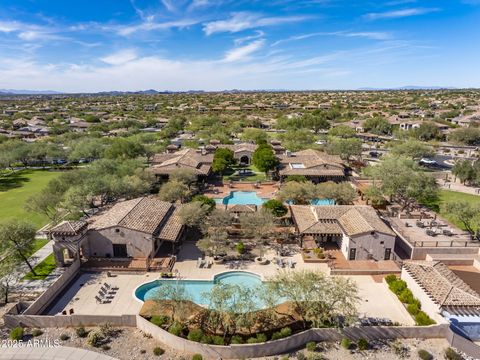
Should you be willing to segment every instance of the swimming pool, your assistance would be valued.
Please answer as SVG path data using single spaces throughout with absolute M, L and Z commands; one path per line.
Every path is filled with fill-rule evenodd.
M 141 301 L 156 299 L 156 294 L 159 288 L 167 283 L 174 284 L 178 283 L 185 286 L 185 290 L 193 302 L 202 305 L 208 305 L 208 301 L 203 294 L 210 292 L 214 286 L 219 283 L 245 286 L 253 288 L 264 285 L 259 275 L 253 273 L 242 271 L 231 271 L 215 275 L 213 280 L 156 280 L 139 286 L 135 291 L 135 297 Z M 264 306 L 261 300 L 257 298 L 254 299 L 260 309 Z
M 334 205 L 335 203 L 336 202 L 332 199 L 315 199 L 311 201 L 312 206 L 313 205 Z
M 215 199 L 216 202 L 225 205 L 241 204 L 242 205 L 256 205 L 260 206 L 269 199 L 260 198 L 255 191 L 232 191 L 229 195 L 221 199 Z

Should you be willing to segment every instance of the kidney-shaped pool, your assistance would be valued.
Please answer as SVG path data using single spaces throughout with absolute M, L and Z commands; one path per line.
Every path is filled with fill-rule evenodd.
M 166 284 L 178 284 L 185 287 L 185 290 L 192 301 L 200 305 L 208 305 L 208 301 L 205 297 L 204 293 L 209 293 L 214 286 L 220 283 L 224 284 L 239 285 L 249 287 L 253 289 L 264 284 L 261 279 L 261 277 L 253 273 L 242 271 L 233 271 L 229 272 L 226 272 L 215 275 L 213 280 L 156 280 L 140 285 L 135 291 L 135 297 L 141 301 L 157 299 L 157 293 L 160 288 Z M 260 298 L 254 297 L 254 300 L 257 304 L 258 308 L 264 307 L 263 303 Z

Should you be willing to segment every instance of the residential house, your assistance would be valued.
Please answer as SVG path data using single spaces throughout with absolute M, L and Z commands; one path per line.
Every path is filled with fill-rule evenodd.
M 282 155 L 278 155 L 280 162 L 278 173 L 281 181 L 288 176 L 293 175 L 298 175 L 303 176 L 316 183 L 324 181 L 341 181 L 345 179 L 347 172 L 345 165 L 339 156 L 330 155 L 320 151 L 311 149 L 305 150 L 293 153 L 287 151 Z
M 393 259 L 393 252 L 396 236 L 390 227 L 380 218 L 375 210 L 369 206 L 343 205 L 319 206 L 290 205 L 290 211 L 297 233 L 300 237 L 303 245 L 305 240 L 314 240 L 317 246 L 333 245 L 339 248 L 347 260 L 388 260 Z
M 49 230 L 49 237 L 55 242 L 53 247 L 56 261 L 59 266 L 64 266 L 69 259 L 79 257 L 86 260 L 93 259 L 143 259 L 147 268 L 155 257 L 173 256 L 177 247 L 183 239 L 184 227 L 181 223 L 178 215 L 180 206 L 159 200 L 156 196 L 148 196 L 119 202 L 109 209 L 91 218 L 87 221 L 64 221 Z M 165 244 L 169 244 L 167 251 L 161 247 Z

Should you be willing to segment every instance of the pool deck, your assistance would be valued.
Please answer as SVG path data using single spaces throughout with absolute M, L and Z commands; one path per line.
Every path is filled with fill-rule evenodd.
M 143 283 L 159 279 L 159 272 L 152 272 L 140 274 L 130 274 L 120 273 L 111 278 L 104 272 L 81 274 L 67 290 L 48 311 L 48 315 L 60 314 L 64 309 L 68 314 L 72 308 L 75 314 L 104 315 L 138 314 L 142 306 L 141 302 L 134 297 L 134 290 Z M 373 276 L 345 276 L 351 279 L 358 285 L 360 300 L 358 309 L 361 316 L 388 318 L 405 325 L 413 325 L 413 320 L 404 307 L 386 285 Z M 229 264 L 214 264 L 209 268 L 198 268 L 197 263 L 201 253 L 193 242 L 185 242 L 180 251 L 174 269 L 181 279 L 198 280 L 212 280 L 215 275 L 228 271 L 246 271 L 255 273 L 266 279 L 278 273 L 280 269 L 273 261 L 266 265 L 261 265 L 253 262 L 233 263 L 239 265 L 231 268 Z M 329 273 L 328 265 L 323 263 L 304 263 L 299 253 L 292 256 L 284 256 L 283 259 L 291 259 L 295 264 L 294 269 L 283 269 L 287 271 L 292 271 L 305 269 Z M 95 298 L 104 282 L 120 288 L 110 304 L 98 304 Z M 267 252 L 266 258 L 272 260 L 276 256 L 274 252 Z
M 231 185 L 227 184 L 219 185 L 211 185 L 203 192 L 208 196 L 214 198 L 222 198 L 229 195 L 233 191 L 252 191 L 256 192 L 258 197 L 268 199 L 273 198 L 278 190 L 278 186 L 275 184 L 263 184 L 258 187 L 255 186 L 255 183 L 234 183 Z

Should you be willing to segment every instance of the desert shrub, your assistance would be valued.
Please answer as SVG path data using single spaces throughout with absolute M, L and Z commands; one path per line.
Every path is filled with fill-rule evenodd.
M 296 355 L 296 359 L 299 360 L 306 360 L 306 356 L 301 352 L 298 352 Z
M 88 333 L 88 332 L 83 326 L 79 326 L 81 327 L 76 328 L 76 333 L 78 337 L 83 338 L 87 337 Z
M 274 332 L 271 337 L 271 339 L 272 341 L 277 340 L 282 338 L 282 336 L 280 332 Z
M 238 242 L 240 243 L 237 243 L 235 247 L 236 247 L 237 252 L 240 254 L 244 254 L 246 252 L 246 248 L 243 242 Z
M 112 348 L 108 345 L 106 344 L 101 346 L 102 350 L 107 351 L 111 349 Z
M 106 323 L 102 325 L 101 325 L 99 330 L 103 336 L 107 338 L 115 335 L 115 330 L 111 324 L 110 323 Z
M 462 356 L 455 351 L 455 350 L 450 347 L 446 349 L 445 352 L 444 356 L 446 360 L 463 360 Z
M 192 360 L 203 360 L 203 359 L 202 355 L 198 354 L 194 354 L 192 357 Z
M 317 248 L 313 249 L 313 251 L 314 253 L 318 259 L 324 259 L 325 257 L 325 255 L 322 248 Z
M 70 337 L 68 334 L 62 333 L 59 338 L 59 339 L 63 341 L 66 341 L 71 338 Z
M 392 274 L 388 275 L 385 278 L 386 283 L 390 285 L 393 282 L 397 280 L 397 276 Z
M 433 356 L 427 351 L 423 349 L 419 349 L 417 353 L 420 359 L 423 360 L 432 360 L 433 358 Z
M 173 334 L 177 336 L 179 336 L 182 334 L 184 326 L 180 323 L 179 322 L 175 322 L 169 327 L 168 331 Z
M 397 278 L 397 280 L 390 283 L 389 286 L 389 287 L 393 293 L 394 292 L 397 296 L 402 293 L 402 291 L 406 289 L 407 287 L 406 282 L 402 280 L 398 280 Z
M 317 346 L 316 342 L 311 341 L 306 344 L 306 349 L 311 352 L 317 351 L 316 350 Z
M 199 342 L 201 341 L 204 335 L 201 329 L 193 329 L 189 331 L 187 338 L 192 341 Z
M 291 336 L 292 332 L 291 328 L 289 327 L 285 327 L 280 330 L 280 331 L 283 337 L 286 337 Z
M 145 349 L 141 349 L 140 352 L 142 354 L 146 354 L 146 350 Z
M 257 334 L 257 339 L 259 343 L 266 342 L 268 339 L 266 335 L 262 333 L 258 333 L 260 334 Z
M 15 327 L 10 331 L 9 338 L 12 340 L 18 340 L 16 341 L 22 340 L 24 335 L 24 331 L 22 327 Z
M 164 354 L 165 352 L 165 350 L 163 348 L 159 347 L 155 347 L 153 350 L 153 354 L 156 356 L 160 356 Z
M 421 311 L 420 310 L 414 318 L 417 326 L 426 326 L 430 325 L 435 324 L 435 321 L 428 316 L 425 312 Z
M 307 356 L 307 360 L 323 360 L 325 359 L 323 355 L 319 353 L 311 353 Z
M 413 303 L 414 298 L 412 292 L 407 288 L 403 290 L 402 291 L 398 296 L 399 300 L 404 303 L 408 304 Z
M 244 342 L 243 338 L 242 337 L 238 335 L 234 335 L 233 337 L 232 335 L 231 342 L 233 344 L 243 344 Z
M 255 343 L 259 343 L 266 342 L 268 339 L 266 335 L 262 333 L 258 333 L 256 337 L 252 337 L 248 339 L 247 338 L 247 343 L 251 344 Z
M 161 316 L 156 315 L 151 317 L 150 322 L 160 327 L 161 327 L 167 324 L 169 320 L 169 318 L 168 316 L 160 315 Z
M 203 335 L 200 341 L 203 343 L 207 344 L 211 344 L 213 343 L 213 339 L 212 336 L 208 335 Z
M 367 350 L 369 346 L 369 342 L 366 339 L 362 338 L 360 339 L 359 339 L 357 343 L 358 349 L 364 351 L 362 350 Z
M 212 343 L 215 345 L 224 345 L 225 343 L 225 341 L 223 337 L 217 335 L 212 337 Z
M 346 338 L 343 338 L 341 341 L 341 346 L 346 349 L 350 349 L 351 345 L 351 343 L 350 339 Z
M 408 304 L 407 309 L 407 310 L 412 316 L 416 316 L 420 310 L 417 305 L 418 304 Z
M 43 331 L 40 329 L 36 329 L 32 330 L 32 335 L 33 337 L 37 337 L 43 334 Z
M 102 340 L 103 342 L 103 337 L 102 333 L 98 330 L 96 330 L 88 333 L 87 340 L 87 344 L 93 347 L 97 347 L 101 346 Z

